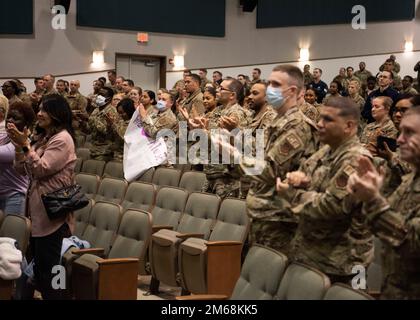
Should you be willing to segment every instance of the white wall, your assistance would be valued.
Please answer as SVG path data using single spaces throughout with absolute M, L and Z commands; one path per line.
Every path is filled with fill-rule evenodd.
M 386 59 L 389 58 L 389 54 L 384 55 L 377 55 L 336 59 L 331 59 L 312 61 L 303 63 L 299 62 L 292 62 L 291 64 L 298 66 L 302 69 L 305 64 L 309 64 L 312 72 L 314 68 L 321 68 L 323 72 L 322 80 L 329 84 L 333 79 L 338 74 L 340 67 L 345 67 L 352 66 L 356 72 L 359 68 L 358 66 L 360 61 L 366 62 L 367 68 L 370 71 L 375 75 L 379 70 L 379 68 Z M 223 73 L 223 76 L 230 76 L 235 77 L 239 74 L 243 74 L 251 76 L 252 70 L 255 67 L 261 68 L 262 74 L 262 78 L 267 79 L 272 71 L 273 67 L 281 63 L 274 63 L 276 64 L 261 65 L 257 65 L 242 67 L 208 69 L 208 78 L 211 79 L 213 71 L 217 70 Z M 401 66 L 400 76 L 410 75 L 416 78 L 417 74 L 413 70 L 415 65 L 420 59 L 420 51 L 409 53 L 394 53 L 397 59 L 397 61 Z M 167 87 L 172 88 L 176 81 L 182 78 L 182 72 L 167 72 Z M 198 70 L 191 70 L 194 72 L 198 72 Z

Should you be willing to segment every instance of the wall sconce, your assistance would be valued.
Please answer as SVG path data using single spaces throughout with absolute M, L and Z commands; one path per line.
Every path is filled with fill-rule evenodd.
M 180 70 L 184 69 L 184 56 L 176 55 L 178 56 L 174 56 L 173 60 L 174 70 Z
M 104 62 L 104 51 L 94 51 L 92 55 L 92 65 L 95 67 L 99 67 L 103 66 Z
M 309 61 L 309 55 L 310 57 L 309 49 L 307 48 L 300 48 L 300 55 L 299 60 L 300 62 L 304 62 Z
M 404 50 L 406 53 L 414 51 L 413 50 L 413 41 L 406 41 L 405 44 L 405 50 Z

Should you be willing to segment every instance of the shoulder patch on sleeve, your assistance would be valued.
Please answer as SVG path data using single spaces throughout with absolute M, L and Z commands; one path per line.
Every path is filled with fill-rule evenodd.
M 293 133 L 291 133 L 287 135 L 284 140 L 280 147 L 280 152 L 285 155 L 287 155 L 293 150 L 295 150 L 301 147 L 303 145 L 302 144 L 299 138 Z
M 346 187 L 349 177 L 356 171 L 351 165 L 347 165 L 344 169 L 342 173 L 337 177 L 336 182 L 336 186 L 341 189 Z

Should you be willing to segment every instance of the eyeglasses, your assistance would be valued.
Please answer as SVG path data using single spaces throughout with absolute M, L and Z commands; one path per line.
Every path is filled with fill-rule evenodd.
M 395 108 L 394 111 L 394 113 L 400 112 L 399 113 L 403 114 L 410 108 Z
M 225 91 L 234 92 L 232 90 L 221 87 L 218 87 L 217 90 L 221 91 Z

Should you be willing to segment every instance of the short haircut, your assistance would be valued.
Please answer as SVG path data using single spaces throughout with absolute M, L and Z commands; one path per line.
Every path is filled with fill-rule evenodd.
M 372 81 L 376 82 L 377 81 L 376 77 L 372 76 L 369 76 L 366 81 L 368 81 L 366 82 Z
M 223 77 L 223 74 L 219 71 L 214 71 L 213 74 L 217 74 L 221 77 Z
M 54 82 L 55 82 L 55 76 L 54 76 L 51 74 L 48 74 L 44 75 L 44 77 L 48 76 L 51 77 Z
M 43 82 L 43 78 L 39 77 L 35 77 L 37 78 L 34 78 L 34 83 L 35 85 L 38 81 L 42 80 Z
M 190 77 L 194 82 L 196 82 L 199 86 L 201 82 L 201 79 L 199 75 L 195 74 L 190 74 L 186 77 Z
M 361 114 L 359 106 L 350 98 L 348 97 L 333 97 L 329 99 L 325 107 L 329 107 L 334 108 L 339 110 L 339 116 L 341 117 L 350 118 L 358 123 L 360 118 L 360 114 Z
M 114 96 L 114 92 L 112 88 L 106 86 L 100 89 L 102 90 L 106 90 L 107 92 L 107 97 L 108 97 L 112 98 Z
M 120 80 L 125 81 L 125 78 L 123 76 L 119 76 L 115 79 L 122 79 Z
M 244 74 L 240 74 L 236 77 L 244 77 L 242 78 L 246 79 L 246 76 Z
M 238 101 L 242 101 L 244 98 L 244 92 L 242 83 L 238 80 L 233 78 L 228 78 L 230 79 L 225 79 L 225 81 L 229 81 L 228 89 L 235 93 Z
M 116 71 L 115 70 L 112 70 L 108 71 L 108 74 L 112 74 L 112 75 L 116 76 Z
M 394 76 L 393 72 L 388 71 L 384 70 L 383 72 L 382 70 L 382 74 L 384 72 L 388 72 L 390 75 L 390 77 L 393 81 L 394 77 Z
M 186 72 L 186 74 L 191 75 L 192 73 L 190 69 L 186 69 L 182 72 L 185 74 Z
M 349 84 L 353 83 L 352 82 L 357 84 L 358 87 L 362 86 L 361 85 L 361 81 L 357 78 L 353 78 L 355 79 L 350 80 Z
M 129 98 L 124 98 L 117 104 L 117 108 L 120 107 L 121 107 L 126 114 L 131 118 L 133 115 L 136 109 L 134 105 L 134 102 Z
M 318 68 L 314 68 L 314 71 L 317 70 L 322 74 L 323 73 L 322 69 Z
M 385 63 L 392 63 L 394 66 L 395 62 L 393 59 L 390 58 L 386 60 Z
M 133 80 L 129 79 L 125 79 L 124 82 L 127 82 L 130 87 L 134 87 L 135 84 L 134 84 Z
M 253 70 L 258 72 L 259 75 L 261 75 L 261 69 L 257 68 L 254 68 Z
M 202 68 L 198 70 L 201 71 L 207 74 L 208 73 L 207 69 Z
M 66 84 L 64 79 L 60 79 L 56 81 L 58 82 L 56 83 L 63 83 L 65 85 Z
M 351 66 L 349 66 L 345 69 L 348 70 L 350 69 L 354 71 L 354 68 Z
M 292 83 L 296 85 L 299 92 L 304 88 L 304 84 L 303 73 L 298 67 L 291 65 L 286 65 L 279 65 L 275 67 L 274 66 L 273 72 L 283 72 L 288 74 L 289 76 L 289 84 Z
M 393 100 L 390 97 L 386 96 L 379 96 L 377 97 L 376 97 L 372 100 L 377 100 L 377 99 L 382 101 L 383 106 L 387 109 L 390 110 L 393 104 Z
M 100 77 L 99 80 L 105 83 L 106 83 L 106 78 L 104 77 Z
M 403 76 L 405 77 L 402 79 L 407 78 L 410 83 L 412 84 L 414 80 L 413 77 L 412 77 L 408 75 L 405 75 L 407 76 Z
M 420 94 L 417 94 L 413 96 L 410 101 L 412 102 L 413 106 L 418 107 L 416 106 L 420 106 Z

